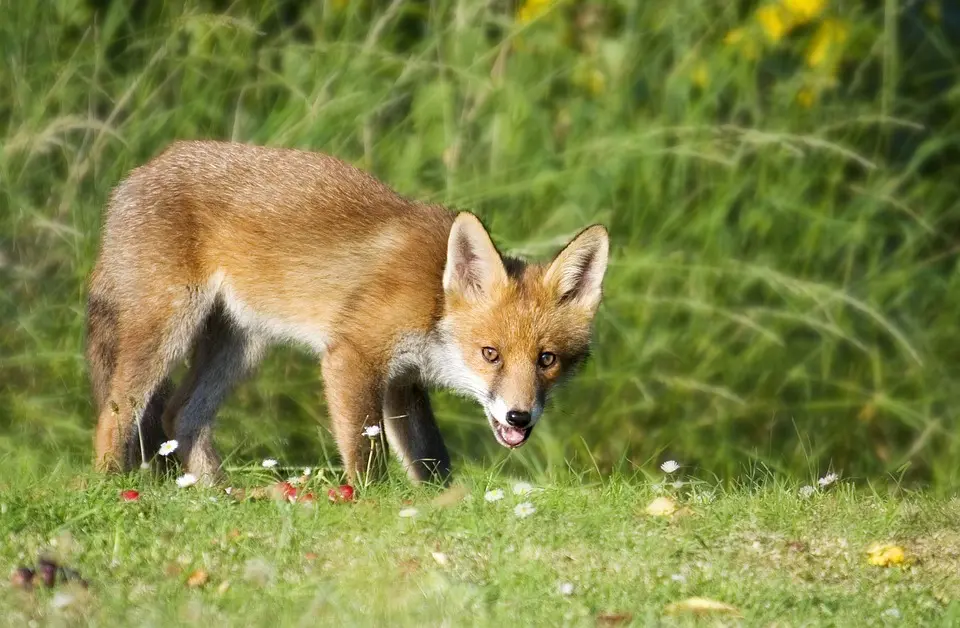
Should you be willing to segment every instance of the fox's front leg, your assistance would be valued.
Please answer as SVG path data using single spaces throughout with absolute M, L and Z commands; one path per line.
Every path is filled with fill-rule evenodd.
M 386 469 L 386 439 L 380 436 L 372 439 L 363 433 L 368 426 L 380 426 L 383 413 L 383 372 L 349 344 L 343 343 L 329 350 L 323 358 L 322 369 L 326 398 L 334 434 L 348 480 L 353 483 L 359 480 L 364 482 L 382 478 Z

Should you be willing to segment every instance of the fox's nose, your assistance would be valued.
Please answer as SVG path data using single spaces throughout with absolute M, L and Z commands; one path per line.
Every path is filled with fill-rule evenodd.
M 531 412 L 511 410 L 506 413 L 506 421 L 510 426 L 518 428 L 525 428 L 529 426 L 531 422 Z

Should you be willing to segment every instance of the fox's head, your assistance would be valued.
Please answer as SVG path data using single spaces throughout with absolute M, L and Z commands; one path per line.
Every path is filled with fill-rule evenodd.
M 445 302 L 442 331 L 453 355 L 450 375 L 456 388 L 476 398 L 482 405 L 499 444 L 512 449 L 525 443 L 541 416 L 550 390 L 576 370 L 589 353 L 592 322 L 601 298 L 601 286 L 608 260 L 608 236 L 605 227 L 596 224 L 579 233 L 549 264 L 529 264 L 500 255 L 480 221 L 471 213 L 459 213 L 450 232 L 443 281 Z

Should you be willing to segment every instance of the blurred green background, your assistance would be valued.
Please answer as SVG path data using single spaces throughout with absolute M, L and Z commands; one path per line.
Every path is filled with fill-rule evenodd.
M 304 0 L 162 2 L 0 0 L 0 457 L 10 470 L 90 463 L 94 417 L 82 355 L 85 282 L 96 253 L 101 213 L 110 189 L 127 173 L 179 138 L 218 138 L 325 151 L 369 170 L 406 195 L 477 211 L 505 250 L 533 257 L 550 255 L 583 225 L 599 220 L 611 227 L 613 247 L 593 362 L 557 398 L 532 443 L 509 457 L 495 443 L 476 404 L 439 393 L 438 414 L 456 462 L 504 463 L 542 472 L 647 467 L 670 456 L 708 476 L 731 480 L 752 466 L 807 478 L 831 468 L 853 478 L 893 478 L 949 490 L 960 482 L 957 410 L 960 392 L 960 290 L 956 255 L 960 241 L 960 82 L 960 8 L 943 1 L 830 2 L 826 0 L 569 2 Z M 297 350 L 280 348 L 220 412 L 219 445 L 236 462 L 270 454 L 288 462 L 310 463 L 333 454 L 315 361 Z

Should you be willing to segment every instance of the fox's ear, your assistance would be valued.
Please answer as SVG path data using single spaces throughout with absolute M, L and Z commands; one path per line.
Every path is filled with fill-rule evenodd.
M 547 270 L 544 280 L 547 285 L 555 290 L 562 302 L 574 302 L 594 312 L 601 301 L 602 282 L 608 263 L 609 242 L 607 230 L 601 225 L 593 225 L 580 233 L 558 254 Z
M 507 275 L 501 258 L 486 231 L 477 217 L 467 212 L 461 212 L 456 218 L 449 234 L 446 263 L 443 276 L 443 287 L 446 292 L 458 293 L 465 296 L 475 296 L 490 295 L 496 286 L 507 281 Z

